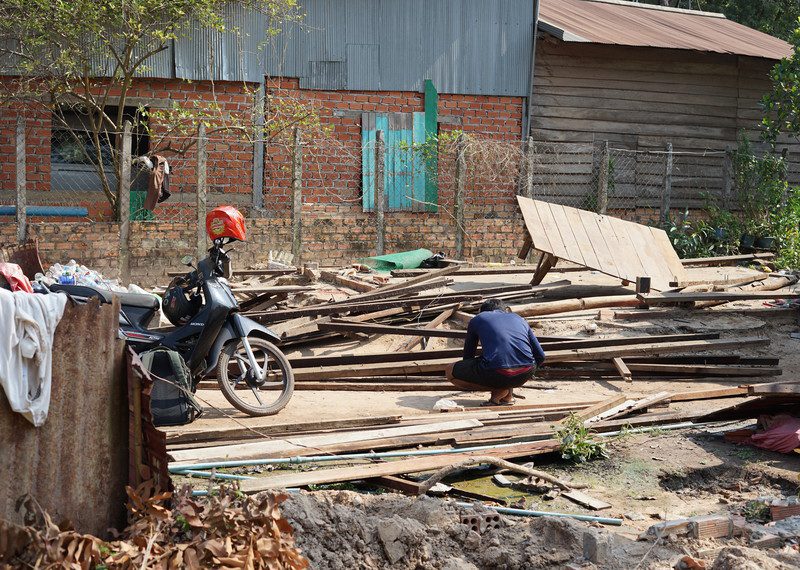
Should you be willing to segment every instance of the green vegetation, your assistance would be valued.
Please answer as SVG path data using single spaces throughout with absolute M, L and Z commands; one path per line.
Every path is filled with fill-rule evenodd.
M 750 500 L 742 508 L 741 514 L 745 517 L 748 522 L 768 522 L 771 518 L 769 506 L 762 502 L 755 500 Z
M 556 431 L 556 437 L 561 440 L 561 448 L 562 458 L 580 463 L 597 458 L 608 458 L 605 442 L 599 442 L 594 439 L 593 434 L 589 429 L 584 426 L 582 419 L 572 413 L 564 422 L 562 427 Z
M 256 109 L 236 113 L 224 111 L 217 102 L 180 104 L 175 102 L 171 108 L 155 111 L 132 105 L 136 78 L 146 73 L 161 54 L 170 48 L 173 41 L 193 36 L 195 26 L 238 37 L 242 32 L 226 21 L 227 0 L 5 0 L 0 3 L 0 60 L 5 70 L 13 70 L 14 80 L 1 83 L 0 104 L 20 102 L 53 114 L 53 128 L 68 134 L 83 157 L 71 157 L 94 166 L 108 202 L 117 210 L 121 168 L 121 137 L 124 121 L 132 120 L 135 134 L 150 136 L 150 151 L 186 152 L 193 142 L 174 148 L 158 147 L 159 137 L 177 137 L 196 133 L 198 122 L 207 122 L 208 133 L 226 131 L 249 139 L 255 129 L 253 117 Z M 246 8 L 266 15 L 267 35 L 274 35 L 283 23 L 299 19 L 301 14 L 296 0 L 236 0 Z M 286 126 L 305 120 L 310 116 L 306 109 L 276 109 L 270 104 L 270 120 L 265 127 L 266 133 L 286 131 Z M 159 113 L 158 132 L 148 130 L 149 120 Z
M 674 7 L 724 13 L 727 18 L 734 21 L 782 39 L 789 40 L 800 16 L 800 4 L 795 0 L 667 0 L 668 5 Z M 663 5 L 664 0 L 643 0 L 647 3 Z

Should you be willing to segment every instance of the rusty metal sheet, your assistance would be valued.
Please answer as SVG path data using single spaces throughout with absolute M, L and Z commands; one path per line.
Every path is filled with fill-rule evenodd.
M 722 14 L 685 10 L 613 0 L 541 0 L 539 28 L 565 41 L 662 48 L 683 49 L 775 59 L 786 57 L 791 53 L 791 47 L 787 42 L 737 23 L 726 19 Z
M 15 503 L 21 495 L 29 492 L 56 521 L 69 519 L 79 531 L 106 537 L 109 526 L 119 527 L 125 523 L 125 486 L 128 481 L 128 403 L 124 362 L 124 344 L 118 337 L 119 303 L 100 305 L 96 300 L 79 306 L 68 303 L 54 337 L 52 391 L 48 418 L 42 427 L 36 428 L 19 414 L 12 412 L 4 395 L 0 394 L 0 482 L 0 517 L 19 523 L 22 516 L 15 511 Z

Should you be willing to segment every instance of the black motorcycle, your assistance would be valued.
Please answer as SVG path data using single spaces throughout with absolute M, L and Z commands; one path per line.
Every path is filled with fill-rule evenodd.
M 111 302 L 113 296 L 120 297 L 120 334 L 138 354 L 161 346 L 177 351 L 185 361 L 194 378 L 194 384 L 216 372 L 217 381 L 226 399 L 237 409 L 251 416 L 265 416 L 275 414 L 286 406 L 293 393 L 294 379 L 290 364 L 286 357 L 274 343 L 280 340 L 272 331 L 239 313 L 239 306 L 225 276 L 231 260 L 224 248 L 224 239 L 217 239 L 203 260 L 185 276 L 174 279 L 164 295 L 163 310 L 176 327 L 172 330 L 156 331 L 147 328 L 158 312 L 159 303 L 155 295 L 118 293 L 81 285 L 50 285 L 50 291 L 62 291 L 78 298 L 100 297 L 104 302 Z M 181 261 L 192 268 L 192 258 L 187 256 Z

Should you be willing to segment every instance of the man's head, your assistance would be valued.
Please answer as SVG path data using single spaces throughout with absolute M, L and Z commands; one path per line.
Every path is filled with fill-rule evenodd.
M 483 302 L 480 308 L 480 312 L 498 311 L 509 312 L 510 310 L 507 304 L 503 301 L 499 299 L 490 299 Z

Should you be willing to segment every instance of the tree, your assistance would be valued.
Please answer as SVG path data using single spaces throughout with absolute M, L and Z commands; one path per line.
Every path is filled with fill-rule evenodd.
M 772 90 L 761 100 L 765 115 L 762 121 L 764 129 L 764 138 L 774 146 L 781 135 L 793 137 L 800 142 L 800 28 L 796 28 L 791 37 L 793 51 L 791 55 L 777 63 L 770 72 L 772 83 Z
M 791 37 L 800 16 L 800 3 L 796 0 L 665 0 L 646 0 L 646 3 L 664 5 L 681 8 L 724 13 L 727 18 L 734 21 L 788 41 Z
M 118 215 L 119 182 L 115 185 L 109 175 L 109 168 L 120 181 L 121 135 L 124 120 L 131 118 L 143 124 L 147 111 L 142 109 L 132 117 L 126 113 L 126 104 L 136 77 L 146 71 L 156 55 L 169 48 L 171 42 L 190 33 L 196 25 L 235 35 L 239 30 L 226 29 L 224 10 L 228 0 L 4 0 L 0 5 L 0 68 L 14 79 L 3 81 L 0 103 L 17 101 L 44 105 L 71 135 L 79 139 L 81 135 L 69 119 L 79 109 L 85 131 L 91 139 L 85 158 L 95 167 L 106 196 Z M 215 106 L 195 106 L 188 108 L 174 107 L 162 113 L 162 119 L 172 121 L 165 131 L 176 132 L 199 120 L 213 121 L 217 128 L 245 130 L 255 124 L 252 118 L 223 116 Z M 272 34 L 282 23 L 300 18 L 297 0 L 236 0 L 245 8 L 265 14 Z M 76 148 L 85 149 L 84 141 L 76 140 Z M 185 147 L 173 151 L 186 151 Z

